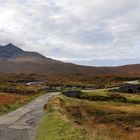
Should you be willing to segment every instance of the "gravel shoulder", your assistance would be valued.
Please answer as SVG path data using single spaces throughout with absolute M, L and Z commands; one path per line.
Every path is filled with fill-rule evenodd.
M 43 107 L 47 102 L 49 98 L 60 93 L 56 92 L 53 92 L 55 93 L 47 93 L 39 97 L 30 103 L 17 110 L 5 115 L 1 116 L 0 117 L 0 140 L 33 140 L 35 139 L 36 127 L 43 114 Z

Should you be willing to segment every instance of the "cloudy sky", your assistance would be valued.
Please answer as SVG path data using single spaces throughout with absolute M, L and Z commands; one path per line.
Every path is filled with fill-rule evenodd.
M 0 0 L 0 44 L 3 45 L 8 43 L 12 43 L 26 50 L 33 51 L 37 51 L 46 56 L 56 59 L 68 62 L 73 62 L 73 63 L 89 65 L 119 65 L 133 63 L 140 63 L 140 0 Z

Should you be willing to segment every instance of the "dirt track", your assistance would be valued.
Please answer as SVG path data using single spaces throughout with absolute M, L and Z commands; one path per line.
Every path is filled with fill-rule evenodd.
M 38 122 L 43 114 L 43 108 L 44 104 L 46 104 L 49 98 L 53 96 L 53 95 L 57 95 L 59 93 L 48 93 L 39 97 L 35 100 L 21 108 L 15 111 L 8 114 L 4 115 L 0 117 L 0 140 L 33 140 L 35 139 L 36 127 Z

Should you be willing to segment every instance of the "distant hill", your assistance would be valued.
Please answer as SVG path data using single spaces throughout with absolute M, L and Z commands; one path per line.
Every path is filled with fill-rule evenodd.
M 44 59 L 46 58 L 42 55 L 38 53 L 34 52 L 28 52 L 21 49 L 10 43 L 11 44 L 8 44 L 4 46 L 0 46 L 0 59 L 3 60 L 10 60 L 10 59 L 14 60 L 15 59 L 19 59 L 23 58 L 24 59 L 28 58 L 37 59 Z
M 45 74 L 80 74 L 96 76 L 113 75 L 126 76 L 139 76 L 140 78 L 140 64 L 129 65 L 116 67 L 94 67 L 77 65 L 70 63 L 66 63 L 48 58 L 36 52 L 28 52 L 23 50 L 12 44 L 7 44 L 9 45 L 1 46 L 0 47 L 0 73 L 23 73 L 28 74 L 32 73 Z

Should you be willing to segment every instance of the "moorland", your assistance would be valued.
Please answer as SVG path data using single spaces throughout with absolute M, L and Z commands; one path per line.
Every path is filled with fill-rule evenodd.
M 53 97 L 49 101 L 44 107 L 44 115 L 38 126 L 37 135 L 37 140 L 59 140 L 134 140 L 138 140 L 140 136 L 140 64 L 129 65 L 113 67 L 98 67 L 82 66 L 50 59 L 35 52 L 27 52 L 11 44 L 7 44 L 6 46 L 0 46 L 0 115 L 2 115 L 15 110 L 32 101 L 39 96 L 51 92 L 59 92 L 60 94 Z M 127 86 L 132 87 L 123 91 L 119 90 Z

